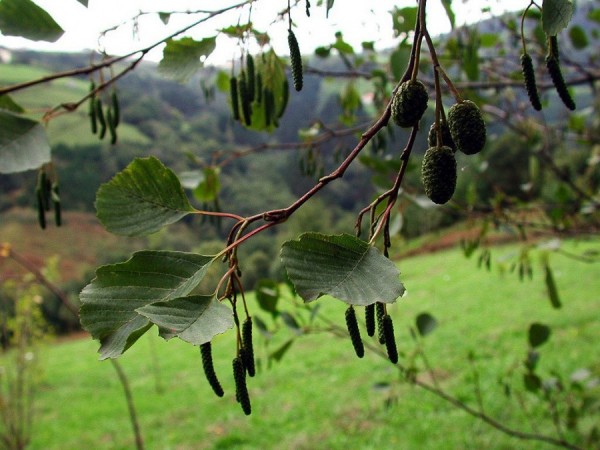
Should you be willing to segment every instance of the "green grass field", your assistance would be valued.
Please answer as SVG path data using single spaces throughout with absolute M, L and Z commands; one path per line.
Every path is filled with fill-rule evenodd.
M 420 388 L 400 382 L 397 368 L 370 350 L 362 360 L 355 357 L 349 339 L 340 339 L 326 332 L 300 336 L 282 360 L 267 367 L 267 355 L 294 334 L 283 326 L 265 349 L 265 342 L 256 331 L 255 346 L 260 366 L 256 377 L 248 380 L 253 413 L 246 418 L 235 400 L 230 364 L 234 350 L 233 332 L 216 338 L 214 342 L 215 367 L 225 391 L 225 398 L 216 398 L 203 376 L 198 349 L 176 341 L 164 342 L 152 330 L 119 360 L 130 379 L 147 449 L 549 449 L 548 444 L 517 440 L 493 429 Z M 414 347 L 408 331 L 418 313 L 426 311 L 435 316 L 440 326 L 425 339 L 426 352 L 440 386 L 461 400 L 476 407 L 473 385 L 473 366 L 478 370 L 485 412 L 507 425 L 523 431 L 555 435 L 547 411 L 537 405 L 532 394 L 524 392 L 519 382 L 522 370 L 512 379 L 532 416 L 527 416 L 514 400 L 505 399 L 498 377 L 522 361 L 527 349 L 526 331 L 530 322 L 541 322 L 553 328 L 550 340 L 540 348 L 539 374 L 546 378 L 554 370 L 567 379 L 575 369 L 588 368 L 597 378 L 600 374 L 600 353 L 597 344 L 600 338 L 600 283 L 596 264 L 583 263 L 555 254 L 552 261 L 563 304 L 562 310 L 553 310 L 547 300 L 541 270 L 536 270 L 533 281 L 520 282 L 515 275 L 477 269 L 475 260 L 465 258 L 458 250 L 410 258 L 399 263 L 408 294 L 391 308 L 403 365 Z M 126 449 L 135 447 L 121 387 L 110 363 L 97 361 L 97 343 L 86 337 L 47 345 L 40 350 L 44 378 L 36 402 L 32 449 Z M 323 314 L 342 326 L 344 305 L 330 299 L 321 299 Z M 598 250 L 598 240 L 567 244 L 569 251 Z M 594 423 L 600 423 L 600 411 L 580 423 L 581 430 L 589 430 Z M 495 261 L 514 250 L 514 246 L 493 249 Z M 250 300 L 253 312 L 270 322 Z M 466 358 L 469 352 L 475 353 L 472 366 Z M 598 386 L 591 393 L 599 400 Z

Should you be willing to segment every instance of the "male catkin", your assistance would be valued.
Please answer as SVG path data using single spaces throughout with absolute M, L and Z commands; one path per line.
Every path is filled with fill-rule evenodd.
M 540 100 L 535 77 L 535 73 L 531 56 L 527 53 L 522 54 L 520 59 L 522 68 L 522 72 L 524 77 L 525 85 L 531 105 L 535 110 L 540 111 L 542 107 Z
M 365 309 L 365 319 L 366 329 L 368 336 L 374 336 L 375 332 L 375 304 L 373 303 L 366 306 Z
M 251 317 L 247 317 L 242 326 L 242 336 L 243 346 L 244 352 L 242 353 L 244 365 L 249 376 L 252 377 L 255 375 L 255 365 L 253 345 L 252 334 L 252 321 Z
M 224 396 L 224 392 L 215 372 L 213 362 L 211 341 L 205 343 L 200 346 L 201 357 L 204 374 L 215 394 L 220 397 Z
M 243 410 L 246 415 L 251 415 L 251 405 L 247 388 L 246 381 L 246 371 L 241 355 L 234 358 L 232 363 L 233 369 L 234 380 L 236 389 L 236 399 L 240 404 Z
M 570 110 L 576 110 L 576 105 L 568 90 L 566 83 L 563 77 L 559 61 L 553 54 L 548 54 L 546 57 L 546 65 L 556 91 L 564 105 Z
M 238 85 L 237 78 L 233 75 L 230 79 L 230 97 L 232 109 L 232 112 L 234 120 L 239 121 L 240 119 L 239 103 L 238 92 Z
M 378 340 L 380 344 L 385 344 L 385 335 L 383 327 L 383 319 L 386 313 L 385 310 L 385 305 L 380 302 L 376 302 L 376 319 L 378 336 Z
M 398 361 L 398 354 L 395 339 L 393 324 L 391 316 L 385 314 L 383 318 L 383 328 L 385 336 L 385 341 L 386 349 L 388 356 L 389 360 L 395 365 Z
M 356 355 L 361 359 L 364 355 L 364 346 L 361 338 L 358 324 L 355 311 L 351 304 L 345 311 L 345 319 L 347 327 Z
M 293 31 L 290 28 L 288 31 L 288 42 L 290 54 L 290 62 L 294 87 L 298 91 L 302 90 L 303 84 L 303 77 L 302 60 L 300 51 L 297 39 Z

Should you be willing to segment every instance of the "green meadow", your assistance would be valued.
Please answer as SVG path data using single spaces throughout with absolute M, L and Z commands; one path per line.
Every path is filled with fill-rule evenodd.
M 319 318 L 301 332 L 288 327 L 259 310 L 253 296 L 248 297 L 251 312 L 277 331 L 268 340 L 255 329 L 255 348 L 258 365 L 257 376 L 248 380 L 253 413 L 246 417 L 236 402 L 231 367 L 235 346 L 232 331 L 213 340 L 214 365 L 225 391 L 224 398 L 215 397 L 204 377 L 198 349 L 175 340 L 164 342 L 153 329 L 119 359 L 130 382 L 146 449 L 544 449 L 553 447 L 541 441 L 517 439 L 493 428 L 420 387 L 404 381 L 400 371 L 375 350 L 368 350 L 362 360 L 355 356 L 349 338 L 331 333 L 331 326 L 344 327 L 344 305 L 330 298 L 320 298 Z M 600 281 L 596 265 L 577 261 L 563 254 L 552 253 L 551 260 L 563 307 L 553 310 L 548 299 L 541 267 L 535 266 L 532 280 L 519 281 L 517 274 L 502 270 L 502 261 L 516 250 L 514 246 L 492 248 L 492 270 L 479 269 L 474 258 L 468 259 L 457 249 L 397 261 L 408 293 L 389 309 L 394 320 L 401 365 L 419 367 L 418 381 L 439 386 L 456 399 L 492 417 L 513 430 L 557 437 L 548 406 L 522 387 L 523 363 L 528 348 L 527 329 L 533 321 L 551 327 L 550 339 L 539 348 L 538 375 L 545 380 L 559 375 L 566 386 L 577 369 L 587 369 L 591 380 L 600 376 Z M 31 450 L 130 449 L 135 445 L 122 388 L 110 362 L 97 360 L 98 343 L 85 336 L 73 339 L 58 340 L 39 349 L 43 380 L 37 392 Z M 581 417 L 575 430 L 563 430 L 566 438 L 584 448 L 583 436 L 600 422 L 599 387 L 589 384 L 585 393 L 597 406 Z M 420 341 L 431 370 L 425 370 L 422 358 L 414 358 L 416 342 L 410 335 L 416 316 L 424 311 L 435 316 L 438 327 Z M 562 249 L 576 254 L 599 249 L 597 240 L 565 243 Z M 284 287 L 281 307 L 294 315 L 293 301 Z M 290 348 L 278 362 L 272 355 L 291 339 Z M 511 395 L 506 397 L 504 383 L 511 387 Z M 304 313 L 299 322 L 306 325 L 308 315 Z M 566 412 L 560 404 L 558 413 L 562 418 Z

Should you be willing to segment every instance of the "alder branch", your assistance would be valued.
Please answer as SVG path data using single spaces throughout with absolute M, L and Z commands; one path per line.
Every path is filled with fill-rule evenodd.
M 145 57 L 145 55 L 155 48 L 169 40 L 203 23 L 229 11 L 240 8 L 252 2 L 254 0 L 246 0 L 234 5 L 214 11 L 208 15 L 176 31 L 154 43 L 144 48 L 133 51 L 125 55 L 111 58 L 97 64 L 93 64 L 89 66 L 53 74 L 26 82 L 7 86 L 0 89 L 0 95 L 6 94 L 49 82 L 58 79 L 90 74 L 102 69 L 113 65 L 141 53 L 134 66 Z

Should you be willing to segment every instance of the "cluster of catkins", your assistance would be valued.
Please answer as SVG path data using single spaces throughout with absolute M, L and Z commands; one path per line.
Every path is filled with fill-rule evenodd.
M 241 406 L 246 415 L 251 415 L 251 405 L 246 380 L 246 375 L 254 377 L 256 371 L 255 366 L 253 345 L 252 338 L 252 321 L 251 317 L 247 317 L 242 326 L 242 344 L 232 362 L 233 374 L 236 391 L 236 399 Z M 221 397 L 224 395 L 224 391 L 215 372 L 212 355 L 212 345 L 210 341 L 200 345 L 201 356 L 204 373 L 211 387 L 217 396 Z
M 91 130 L 93 134 L 97 134 L 100 140 L 104 139 L 107 131 L 110 135 L 110 142 L 114 145 L 117 141 L 117 128 L 120 122 L 120 107 L 116 90 L 113 90 L 110 96 L 110 100 L 105 107 L 103 104 L 101 96 L 97 95 L 95 83 L 91 80 L 90 85 L 90 93 L 88 115 L 90 119 Z
M 365 319 L 366 329 L 368 336 L 374 336 L 376 331 L 379 343 L 385 346 L 389 360 L 395 365 L 398 361 L 398 355 L 392 319 L 390 315 L 388 314 L 384 303 L 378 302 L 365 306 Z M 354 307 L 351 304 L 346 310 L 345 314 L 346 324 L 356 355 L 361 359 L 364 355 L 364 346 L 361 336 Z

